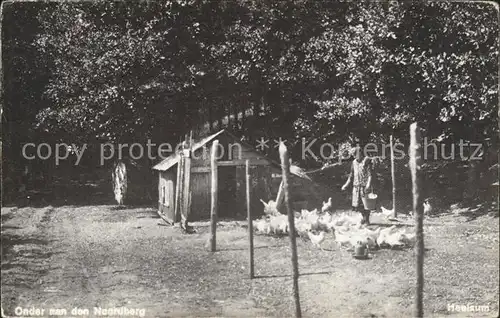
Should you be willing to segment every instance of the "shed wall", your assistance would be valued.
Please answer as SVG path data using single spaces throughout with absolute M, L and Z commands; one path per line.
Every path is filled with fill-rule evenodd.
M 211 172 L 197 172 L 193 171 L 191 174 L 191 192 L 192 190 L 191 206 L 190 221 L 206 219 L 210 217 L 211 201 Z
M 217 160 L 225 162 L 225 166 L 219 169 L 226 167 L 226 171 L 230 170 L 228 162 L 234 160 L 233 172 L 232 176 L 227 175 L 223 178 L 233 184 L 235 189 L 223 193 L 221 181 L 219 179 L 219 199 L 231 192 L 231 196 L 234 196 L 234 202 L 230 205 L 226 202 L 224 211 L 220 211 L 218 215 L 224 215 L 234 217 L 238 214 L 246 216 L 246 187 L 245 160 L 260 161 L 258 165 L 251 167 L 251 208 L 253 217 L 256 218 L 263 214 L 264 206 L 260 200 L 268 201 L 276 198 L 281 179 L 281 168 L 273 166 L 269 160 L 250 146 L 241 144 L 233 137 L 222 134 L 216 137 L 224 154 Z M 191 202 L 190 221 L 210 219 L 211 193 L 210 152 L 212 145 L 212 140 L 193 153 L 191 159 Z M 159 210 L 171 220 L 175 220 L 175 194 L 177 171 L 177 164 L 165 172 L 160 172 L 158 190 L 159 196 Z M 313 189 L 314 183 L 291 175 L 291 201 L 309 201 L 310 205 L 316 205 L 324 195 L 320 194 L 317 188 Z M 163 204 L 164 195 L 166 200 Z
M 164 215 L 167 220 L 172 223 L 175 221 L 175 194 L 176 184 L 177 168 L 173 168 L 169 170 L 159 173 L 158 194 L 158 200 L 159 212 Z

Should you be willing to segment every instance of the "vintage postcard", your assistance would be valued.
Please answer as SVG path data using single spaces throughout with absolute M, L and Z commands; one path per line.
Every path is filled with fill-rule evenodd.
M 1 317 L 494 317 L 499 315 L 499 6 L 493 1 L 411 1 L 225 0 L 97 1 L 4 1 L 1 6 Z

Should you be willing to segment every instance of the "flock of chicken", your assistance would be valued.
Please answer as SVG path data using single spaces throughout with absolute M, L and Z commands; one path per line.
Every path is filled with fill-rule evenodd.
M 309 239 L 314 246 L 322 249 L 321 245 L 325 239 L 328 233 L 330 233 L 338 246 L 347 248 L 349 250 L 360 244 L 368 246 L 370 249 L 383 248 L 400 248 L 413 245 L 415 241 L 415 234 L 407 228 L 395 226 L 387 227 L 378 226 L 374 230 L 360 223 L 362 219 L 360 213 L 333 213 L 332 208 L 331 197 L 327 202 L 324 202 L 321 211 L 317 209 L 311 211 L 304 209 L 300 212 L 295 212 L 295 226 L 297 234 L 301 237 Z M 270 235 L 287 235 L 289 231 L 289 227 L 288 216 L 280 213 L 276 208 L 276 204 L 273 200 L 268 203 L 262 201 L 265 208 L 265 216 L 258 220 L 254 220 L 254 228 L 259 234 Z M 392 210 L 382 208 L 382 213 L 372 213 L 371 218 L 373 223 L 387 223 L 393 214 Z

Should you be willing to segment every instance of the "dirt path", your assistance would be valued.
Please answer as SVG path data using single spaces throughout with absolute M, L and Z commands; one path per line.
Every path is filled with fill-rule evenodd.
M 289 316 L 293 311 L 291 296 L 290 257 L 287 238 L 255 237 L 256 279 L 247 279 L 247 245 L 245 229 L 230 225 L 220 226 L 218 230 L 218 253 L 207 252 L 208 227 L 202 225 L 194 235 L 182 235 L 176 228 L 162 226 L 153 209 L 115 210 L 105 205 L 81 207 L 11 208 L 2 209 L 2 248 L 6 258 L 2 258 L 2 307 L 8 315 L 15 315 L 15 307 L 54 309 L 66 309 L 69 317 L 73 308 L 88 309 L 92 315 L 95 308 L 115 308 L 142 309 L 135 316 L 155 317 L 176 316 Z M 312 248 L 308 242 L 299 240 L 300 289 L 302 309 L 305 317 L 374 317 L 402 317 L 411 315 L 415 280 L 414 276 L 413 251 L 379 251 L 368 261 L 357 261 L 348 256 L 348 252 L 339 249 L 328 238 L 323 251 Z M 456 219 L 441 219 L 426 228 L 426 269 L 425 306 L 427 314 L 439 316 L 447 314 L 447 304 L 473 304 L 490 306 L 490 312 L 484 315 L 493 318 L 498 311 L 498 219 L 484 219 L 467 224 Z
M 36 209 L 3 209 L 2 214 L 6 220 L 3 229 L 2 238 L 7 238 L 5 254 L 12 255 L 2 263 L 2 291 L 3 307 L 7 314 L 13 314 L 15 307 L 32 308 L 61 308 L 71 312 L 72 308 L 89 309 L 91 313 L 94 307 L 110 308 L 123 307 L 145 309 L 145 317 L 186 314 L 215 307 L 199 308 L 196 290 L 188 291 L 193 287 L 199 290 L 203 275 L 211 270 L 205 267 L 207 261 L 202 241 L 199 245 L 198 257 L 192 258 L 191 251 L 179 242 L 183 237 L 176 229 L 158 225 L 161 221 L 156 216 L 155 211 L 146 209 L 113 210 L 108 206 L 70 207 Z M 227 306 L 230 310 L 253 306 L 239 300 Z M 183 275 L 177 275 L 188 265 L 192 278 L 182 281 Z M 259 314 L 257 310 L 250 310 L 249 315 Z M 224 306 L 215 306 L 220 314 Z M 218 305 L 215 299 L 213 305 Z

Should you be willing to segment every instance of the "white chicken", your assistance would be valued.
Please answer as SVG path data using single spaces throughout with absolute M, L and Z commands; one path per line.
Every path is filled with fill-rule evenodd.
M 313 245 L 323 250 L 322 246 L 321 248 L 321 243 L 324 241 L 325 237 L 325 232 L 322 231 L 315 235 L 310 231 L 308 231 L 307 234 Z
M 388 244 L 387 241 L 388 236 L 389 236 L 393 233 L 396 228 L 396 226 L 394 225 L 388 228 L 385 228 L 381 230 L 377 239 L 377 241 L 378 245 L 382 247 L 383 246 Z
M 319 230 L 321 230 L 329 232 L 331 230 L 332 224 L 332 215 L 329 213 L 324 213 L 324 214 L 320 216 L 317 222 L 317 226 L 314 226 Z
M 367 237 L 366 242 L 367 240 L 367 244 L 370 250 L 371 249 L 376 249 L 378 245 L 376 241 L 377 240 L 372 239 L 371 237 Z
M 295 219 L 295 225 L 297 232 L 299 235 L 303 235 L 304 234 L 312 229 L 311 224 L 310 224 L 306 222 L 302 219 Z
M 411 247 L 415 245 L 416 239 L 416 234 L 414 233 L 403 233 L 401 238 L 401 242 L 405 245 Z
M 386 223 L 389 218 L 381 212 L 374 212 L 370 214 L 370 220 L 371 224 L 381 224 Z
M 330 196 L 327 202 L 323 202 L 323 205 L 321 210 L 323 213 L 331 211 L 332 207 L 332 199 Z
M 359 213 L 357 213 L 353 215 L 348 215 L 347 218 L 347 222 L 349 225 L 356 226 L 359 228 L 361 227 L 361 225 L 362 215 Z
M 275 234 L 286 234 L 288 229 L 288 222 L 287 215 L 280 215 L 276 216 L 271 216 L 270 218 L 270 222 L 271 232 Z
M 379 236 L 382 228 L 380 227 L 375 230 L 371 230 L 367 228 L 362 229 L 361 232 L 362 233 L 368 237 L 375 242 Z
M 345 224 L 341 226 L 332 226 L 332 229 L 337 232 L 345 233 L 350 231 L 351 229 L 351 227 L 349 225 Z
M 304 219 L 308 219 L 310 217 L 319 215 L 318 214 L 318 210 L 316 209 L 310 211 L 306 209 L 302 209 L 301 213 L 301 217 Z
M 392 248 L 397 247 L 401 247 L 405 245 L 403 241 L 404 239 L 404 234 L 400 232 L 396 232 L 388 235 L 386 237 L 384 241 L 384 243 L 388 245 Z
M 288 234 L 289 230 L 289 227 L 288 222 L 285 223 L 283 222 L 279 224 L 277 229 L 279 233 L 276 234 Z
M 319 215 L 315 212 L 313 210 L 313 212 L 305 216 L 304 220 L 306 221 L 304 222 L 310 223 L 313 228 L 317 228 L 319 223 L 318 224 L 319 219 Z
M 311 214 L 309 213 L 311 212 L 306 209 L 302 209 L 300 213 L 301 215 L 300 217 L 304 218 L 306 215 Z
M 275 201 L 273 200 L 271 200 L 267 203 L 261 199 L 260 200 L 264 206 L 264 213 L 267 215 L 278 215 L 280 214 L 278 210 L 277 209 L 277 205 Z
M 386 217 L 393 217 L 394 215 L 394 209 L 389 209 L 391 210 L 384 208 L 386 207 L 381 206 L 382 212 L 382 214 Z
M 356 235 L 352 237 L 350 243 L 352 248 L 353 247 L 360 243 L 367 246 L 368 246 L 369 249 L 374 249 L 378 246 L 377 245 L 376 241 L 369 237 L 364 235 Z
M 341 247 L 345 247 L 350 245 L 351 243 L 351 236 L 347 234 L 343 233 L 339 231 L 335 231 L 334 234 L 335 241 L 336 241 L 340 248 Z
M 358 213 L 354 214 L 355 215 L 350 215 L 346 213 L 342 213 L 332 218 L 332 222 L 334 226 L 351 225 L 357 225 L 361 223 L 362 216 Z
M 342 214 L 333 220 L 331 221 L 333 222 L 335 226 L 341 226 L 345 224 L 348 220 L 347 216 L 344 214 Z
M 373 248 L 374 246 L 375 241 L 363 233 L 359 232 L 354 232 L 356 233 L 352 233 L 350 237 L 351 237 L 350 242 L 351 246 L 355 246 L 358 242 L 360 242 L 364 245 L 368 245 L 370 244 Z
M 380 235 L 385 235 L 395 232 L 393 231 L 397 228 L 396 225 L 392 225 L 391 227 L 382 229 L 380 232 Z
M 261 219 L 253 221 L 253 225 L 256 230 L 260 233 L 269 234 L 270 232 L 270 223 L 265 219 Z

